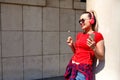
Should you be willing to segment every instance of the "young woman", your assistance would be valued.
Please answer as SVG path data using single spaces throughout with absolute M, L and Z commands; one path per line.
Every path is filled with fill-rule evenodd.
M 103 60 L 104 58 L 105 49 L 104 44 L 104 39 L 101 33 L 96 31 L 95 32 L 96 22 L 96 18 L 94 14 L 94 12 L 84 12 L 80 17 L 79 23 L 83 31 L 84 32 L 80 32 L 77 34 L 75 43 L 74 44 L 73 40 L 71 36 L 69 36 L 67 40 L 67 44 L 69 45 L 72 50 L 74 54 L 71 59 L 66 69 L 65 76 L 64 74 L 65 80 L 93 80 L 93 74 L 92 70 L 93 60 L 96 58 L 100 60 Z

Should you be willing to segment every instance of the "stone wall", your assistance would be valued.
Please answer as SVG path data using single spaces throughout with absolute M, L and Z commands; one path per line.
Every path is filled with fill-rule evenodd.
M 85 11 L 86 5 L 85 3 L 81 2 L 78 0 L 27 0 L 0 0 L 0 80 L 32 80 L 44 78 L 48 77 L 61 76 L 65 73 L 65 68 L 69 60 L 72 55 L 72 51 L 70 49 L 67 45 L 66 42 L 67 37 L 70 35 L 75 39 L 76 32 L 81 31 L 81 30 L 78 23 L 79 17 L 82 12 Z M 69 30 L 72 32 L 68 33 L 68 31 Z

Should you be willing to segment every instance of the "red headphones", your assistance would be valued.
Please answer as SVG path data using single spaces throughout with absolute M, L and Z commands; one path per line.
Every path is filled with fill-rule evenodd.
M 94 16 L 93 12 L 90 12 L 91 16 L 90 23 L 91 25 L 95 23 Z

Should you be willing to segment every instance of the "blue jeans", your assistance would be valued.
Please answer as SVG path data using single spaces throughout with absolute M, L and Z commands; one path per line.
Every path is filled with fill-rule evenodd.
M 76 80 L 85 80 L 85 78 L 84 74 L 80 73 L 82 72 L 77 72 Z

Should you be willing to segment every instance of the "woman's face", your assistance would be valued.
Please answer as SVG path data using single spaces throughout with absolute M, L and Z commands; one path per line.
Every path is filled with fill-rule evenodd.
M 87 12 L 86 14 L 82 14 L 80 17 L 80 18 L 79 22 L 82 29 L 82 30 L 86 30 L 85 31 L 90 29 L 91 28 L 90 19 L 88 16 Z

